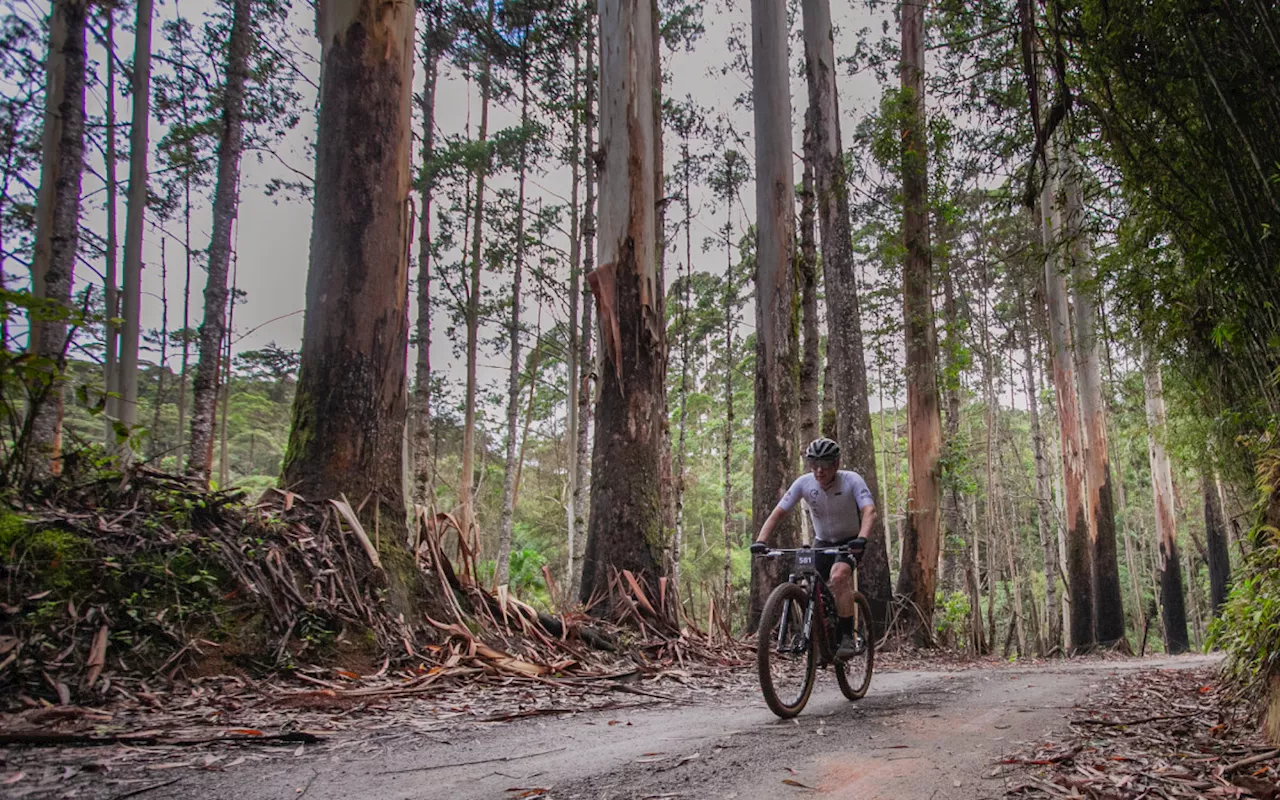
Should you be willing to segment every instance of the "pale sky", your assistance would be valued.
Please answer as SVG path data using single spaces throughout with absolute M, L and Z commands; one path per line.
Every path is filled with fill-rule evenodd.
M 295 348 L 300 344 L 311 223 L 309 202 L 266 197 L 262 189 L 272 178 L 293 177 L 289 168 L 311 175 L 313 168 L 303 146 L 314 134 L 314 114 L 309 112 L 277 152 L 287 163 L 247 156 L 243 163 L 241 203 L 235 236 L 238 256 L 237 287 L 248 292 L 248 302 L 236 308 L 234 346 L 237 351 L 258 348 L 273 340 L 283 347 Z M 687 92 L 714 117 L 726 112 L 739 132 L 747 136 L 746 155 L 752 157 L 750 110 L 733 108 L 734 99 L 749 88 L 749 75 L 719 72 L 731 57 L 726 40 L 737 28 L 742 39 L 749 42 L 749 3 L 710 3 L 703 12 L 706 32 L 692 51 L 673 54 L 667 68 L 675 78 L 663 91 L 669 98 L 682 99 Z M 452 67 L 444 71 L 438 93 L 437 124 L 441 134 L 460 133 L 478 102 Z M 842 123 L 846 147 L 857 123 L 877 104 L 881 92 L 872 74 L 840 78 Z M 144 258 L 143 328 L 159 327 L 161 315 L 160 233 L 149 223 Z M 695 208 L 702 207 L 694 228 L 694 269 L 722 270 L 722 253 L 701 253 L 701 241 L 723 224 L 723 209 L 712 210 L 711 198 L 706 191 L 695 195 Z M 180 220 L 167 223 L 169 325 L 181 327 L 182 264 Z M 867 25 L 880 35 L 882 19 L 843 3 L 834 3 L 837 57 L 852 51 L 856 32 Z M 318 53 L 310 5 L 298 3 L 291 22 L 300 29 L 294 40 L 314 58 Z M 85 210 L 87 222 L 97 230 L 105 230 L 100 180 L 86 173 L 83 192 L 91 199 Z M 433 338 L 433 364 L 461 377 L 463 369 L 452 356 L 441 319 Z M 550 195 L 569 195 L 569 169 L 559 168 L 533 178 Z M 802 79 L 793 78 L 794 151 L 799 153 L 803 105 L 808 100 Z M 207 202 L 194 211 L 193 236 L 196 248 L 206 247 L 211 223 Z M 161 48 L 161 22 L 175 15 L 175 0 L 165 0 L 157 5 L 152 47 Z M 481 355 L 483 381 L 497 380 L 505 367 L 503 354 Z M 192 285 L 192 326 L 199 325 L 204 275 L 199 269 Z M 517 123 L 513 110 L 495 108 L 491 115 L 491 131 Z M 743 208 L 754 218 L 754 185 L 749 182 L 742 190 L 743 206 L 735 210 L 740 222 Z M 118 23 L 116 45 L 123 58 L 132 50 L 132 35 Z M 89 113 L 100 114 L 105 100 L 101 86 L 90 88 Z M 797 66 L 804 52 L 798 39 L 798 6 L 790 60 Z M 190 16 L 209 6 L 208 0 L 184 0 L 180 10 Z M 676 136 L 666 134 L 667 168 L 678 160 Z M 667 253 L 668 286 L 683 257 L 682 251 Z M 299 87 L 308 108 L 314 106 L 315 90 L 303 83 Z M 153 148 L 164 134 L 164 126 L 153 121 L 150 134 Z M 128 119 L 130 100 L 122 97 L 116 106 L 122 122 Z M 100 63 L 104 53 L 91 39 L 90 58 Z M 101 155 L 90 151 L 91 166 L 101 173 Z M 122 184 L 119 223 L 122 236 L 125 214 Z M 77 283 L 95 279 L 81 265 Z M 308 66 L 311 81 L 318 81 L 318 66 Z M 495 179 L 495 185 L 511 184 L 510 175 Z M 127 167 L 122 164 L 119 175 L 123 185 L 127 180 Z M 754 313 L 747 308 L 744 325 L 749 328 Z M 536 311 L 526 305 L 525 316 L 531 320 Z M 176 370 L 179 362 L 171 353 L 170 367 Z M 502 276 L 485 276 L 497 284 Z M 411 297 L 411 319 L 417 318 Z M 28 5 L 30 0 L 8 0 Z

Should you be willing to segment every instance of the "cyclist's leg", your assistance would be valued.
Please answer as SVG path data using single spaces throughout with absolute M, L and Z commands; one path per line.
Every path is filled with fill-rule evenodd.
M 853 570 L 846 557 L 840 557 L 830 569 L 829 583 L 834 599 L 837 613 L 839 617 L 850 617 L 854 615 L 856 608 L 854 593 L 855 588 Z

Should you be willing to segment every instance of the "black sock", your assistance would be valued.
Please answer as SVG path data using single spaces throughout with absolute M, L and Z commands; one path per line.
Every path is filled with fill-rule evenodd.
M 854 618 L 851 616 L 838 616 L 837 633 L 841 636 L 851 636 L 854 631 Z

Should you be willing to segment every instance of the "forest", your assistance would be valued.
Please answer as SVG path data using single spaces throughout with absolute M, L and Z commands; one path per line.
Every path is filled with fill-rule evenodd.
M 612 630 L 723 643 L 749 639 L 785 565 L 751 558 L 746 547 L 804 464 L 805 445 L 829 436 L 872 490 L 878 515 L 858 577 L 882 645 L 1004 661 L 1224 651 L 1222 677 L 1280 742 L 1280 249 L 1271 227 L 1280 225 L 1280 10 L 1263 0 L 860 0 L 847 6 L 823 0 L 414 0 L 173 0 L 8 0 L 0 18 L 0 513 L 0 697 L 89 700 L 103 670 L 196 664 L 194 641 L 262 640 L 236 662 L 252 673 L 340 659 L 365 635 L 372 664 L 422 661 L 456 638 L 529 641 Z M 813 541 L 804 511 L 773 532 L 782 548 Z M 530 644 L 520 664 L 562 664 Z

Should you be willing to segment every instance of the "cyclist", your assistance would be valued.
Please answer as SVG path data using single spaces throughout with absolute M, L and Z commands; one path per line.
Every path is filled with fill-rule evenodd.
M 750 551 L 757 554 L 766 552 L 768 539 L 776 525 L 804 498 L 810 509 L 814 535 L 813 548 L 835 548 L 859 538 L 865 539 L 871 530 L 875 515 L 873 497 L 864 479 L 853 470 L 840 470 L 840 446 L 832 439 L 820 438 L 810 443 L 804 455 L 810 471 L 795 480 L 763 525 Z M 835 656 L 843 661 L 857 655 L 863 647 L 855 635 L 854 617 L 855 607 L 852 558 L 848 555 L 834 556 L 819 554 L 817 565 L 832 590 L 838 619 L 837 627 L 838 645 Z

